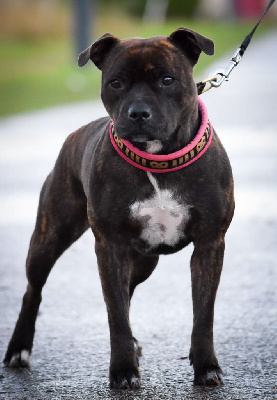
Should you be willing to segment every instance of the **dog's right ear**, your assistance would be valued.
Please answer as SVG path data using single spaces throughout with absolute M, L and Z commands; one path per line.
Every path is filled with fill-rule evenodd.
M 81 67 L 87 63 L 89 59 L 95 64 L 97 68 L 101 70 L 104 61 L 107 55 L 111 49 L 115 44 L 119 42 L 119 39 L 109 33 L 107 33 L 102 36 L 89 47 L 81 53 L 78 58 L 78 66 Z

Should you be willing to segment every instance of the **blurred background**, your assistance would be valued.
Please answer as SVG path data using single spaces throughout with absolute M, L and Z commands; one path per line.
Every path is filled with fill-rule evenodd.
M 195 30 L 214 40 L 216 51 L 215 57 L 202 56 L 196 70 L 196 75 L 201 76 L 204 67 L 228 51 L 232 52 L 252 28 L 268 3 L 267 0 L 186 0 L 0 0 L 0 116 L 4 116 L 70 102 L 99 98 L 100 86 L 100 72 L 90 64 L 81 69 L 77 67 L 77 55 L 105 32 L 111 32 L 120 38 L 134 36 L 146 37 L 156 35 L 167 35 L 180 26 L 185 26 Z M 258 30 L 256 35 L 261 35 L 272 27 L 276 21 L 276 8 L 274 6 Z

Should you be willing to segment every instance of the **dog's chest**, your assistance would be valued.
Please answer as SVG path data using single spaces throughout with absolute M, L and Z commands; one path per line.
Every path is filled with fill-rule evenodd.
M 159 187 L 156 178 L 148 172 L 147 174 L 154 190 L 152 196 L 142 201 L 137 201 L 131 205 L 131 217 L 139 221 L 142 227 L 140 237 L 150 248 L 154 248 L 160 245 L 174 246 L 178 244 L 178 242 L 184 238 L 184 228 L 189 219 L 189 206 L 181 203 L 174 195 L 173 190 L 166 189 L 162 190 Z

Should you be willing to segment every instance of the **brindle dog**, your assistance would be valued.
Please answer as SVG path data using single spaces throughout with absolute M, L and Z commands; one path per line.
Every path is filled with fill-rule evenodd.
M 41 291 L 54 264 L 64 251 L 90 227 L 94 234 L 96 242 L 95 246 L 103 292 L 107 307 L 111 341 L 110 386 L 116 388 L 139 388 L 141 384 L 138 362 L 139 348 L 132 335 L 129 319 L 130 300 L 137 285 L 148 278 L 158 263 L 159 255 L 174 253 L 193 241 L 194 249 L 191 260 L 192 293 L 194 318 L 191 340 L 190 361 L 194 368 L 194 383 L 202 385 L 219 385 L 222 381 L 221 370 L 214 351 L 213 334 L 214 304 L 223 262 L 225 234 L 232 219 L 234 208 L 233 183 L 231 167 L 223 146 L 215 133 L 208 149 L 197 161 L 186 167 L 173 172 L 156 174 L 136 168 L 121 157 L 114 148 L 109 135 L 110 123 L 114 121 L 115 131 L 119 138 L 127 140 L 146 153 L 170 154 L 188 145 L 197 134 L 202 119 L 198 108 L 196 87 L 193 77 L 193 69 L 202 51 L 209 55 L 213 55 L 214 47 L 212 41 L 189 29 L 179 28 L 168 37 L 136 38 L 121 40 L 110 34 L 105 34 L 79 56 L 79 67 L 91 60 L 102 72 L 102 99 L 109 115 L 81 128 L 69 136 L 63 146 L 53 170 L 47 178 L 41 192 L 36 225 L 31 241 L 27 261 L 28 287 L 23 299 L 22 308 L 4 360 L 5 365 L 11 367 L 29 367 L 35 328 L 35 323 L 41 299 Z

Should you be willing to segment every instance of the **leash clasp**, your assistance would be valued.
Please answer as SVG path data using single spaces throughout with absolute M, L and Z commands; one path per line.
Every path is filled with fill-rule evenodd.
M 229 80 L 229 76 L 233 69 L 238 65 L 242 58 L 241 53 L 241 48 L 238 48 L 230 60 L 228 64 L 225 68 L 221 68 L 217 71 L 215 75 L 216 79 L 211 81 L 211 86 L 214 87 L 220 87 L 224 80 L 228 81 Z
M 205 86 L 202 92 L 203 93 L 207 91 L 213 87 L 217 88 L 221 86 L 221 85 L 225 80 L 227 81 L 229 80 L 229 76 L 233 69 L 238 65 L 242 58 L 241 52 L 241 48 L 238 48 L 233 55 L 228 64 L 225 68 L 218 68 L 215 72 L 213 76 L 208 78 L 207 79 L 202 81 L 201 83 L 205 84 Z

